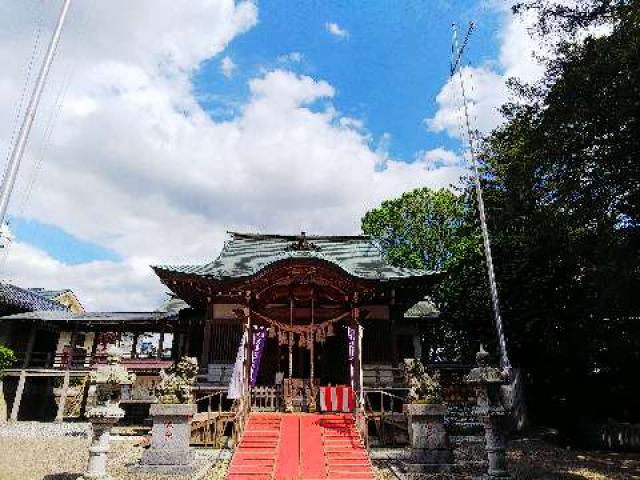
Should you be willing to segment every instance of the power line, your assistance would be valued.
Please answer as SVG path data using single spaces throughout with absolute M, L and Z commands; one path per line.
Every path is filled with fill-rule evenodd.
M 13 190 L 20 164 L 37 111 L 40 99 L 45 86 L 50 69 L 53 62 L 64 24 L 71 2 L 71 0 L 64 0 L 56 26 L 50 42 L 27 108 L 15 145 L 13 147 L 5 172 L 0 193 L 0 225 L 4 224 L 6 214 L 11 194 Z

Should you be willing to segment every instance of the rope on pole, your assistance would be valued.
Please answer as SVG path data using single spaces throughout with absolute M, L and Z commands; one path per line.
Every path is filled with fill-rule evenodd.
M 494 268 L 490 239 L 487 225 L 486 214 L 481 185 L 472 131 L 464 78 L 461 66 L 464 51 L 475 24 L 471 22 L 463 43 L 462 47 L 458 47 L 457 25 L 452 23 L 453 40 L 452 45 L 451 79 L 457 72 L 460 84 L 470 160 L 472 167 L 472 174 L 478 207 L 483 245 L 485 255 L 496 331 L 500 356 L 500 364 L 503 369 L 510 370 L 511 366 L 508 354 L 503 322 L 501 316 L 498 291 Z

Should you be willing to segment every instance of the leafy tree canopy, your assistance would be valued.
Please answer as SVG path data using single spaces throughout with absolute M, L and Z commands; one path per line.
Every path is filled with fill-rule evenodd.
M 0 345 L 0 376 L 2 376 L 2 373 L 13 364 L 16 360 L 14 353 L 12 350 L 4 346 Z
M 518 102 L 503 106 L 506 122 L 483 140 L 480 151 L 481 173 L 504 320 L 513 363 L 528 373 L 527 397 L 533 420 L 570 428 L 581 421 L 640 421 L 634 404 L 637 396 L 633 383 L 640 360 L 640 243 L 640 15 L 637 0 L 580 0 L 573 2 L 530 0 L 516 5 L 516 12 L 534 9 L 540 14 L 540 29 L 563 37 L 541 81 L 534 85 L 512 84 Z M 453 346 L 451 358 L 466 358 L 468 345 L 492 333 L 485 269 L 478 235 L 471 186 L 467 185 L 462 195 L 418 190 L 385 204 L 364 216 L 363 230 L 379 239 L 390 260 L 397 264 L 447 269 L 448 275 L 434 294 L 448 331 L 439 339 Z M 599 35 L 576 35 L 581 29 L 606 24 L 609 28 Z M 435 208 L 444 200 L 448 208 Z

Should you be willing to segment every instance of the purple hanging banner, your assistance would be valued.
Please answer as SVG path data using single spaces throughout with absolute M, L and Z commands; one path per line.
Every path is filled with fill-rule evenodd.
M 251 361 L 250 378 L 250 383 L 252 387 L 256 385 L 257 377 L 264 348 L 266 343 L 267 329 L 263 326 L 254 326 L 254 331 L 252 337 Z
M 347 327 L 348 343 L 348 355 L 350 374 L 350 383 L 351 387 L 355 390 L 355 363 L 356 341 L 357 340 L 356 333 L 356 329 L 351 327 Z

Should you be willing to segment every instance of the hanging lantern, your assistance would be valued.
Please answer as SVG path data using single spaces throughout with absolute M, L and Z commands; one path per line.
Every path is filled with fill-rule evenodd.
M 335 335 L 334 328 L 332 323 L 329 323 L 327 329 L 326 337 L 334 337 Z
M 276 336 L 276 329 L 272 326 L 271 325 L 268 329 L 268 337 L 271 338 L 275 338 Z
M 303 334 L 301 334 L 299 338 L 299 341 L 298 346 L 301 348 L 305 348 L 306 346 L 306 336 Z
M 314 340 L 314 336 L 313 332 L 309 332 L 306 341 L 306 345 L 308 350 L 311 350 L 313 346 Z
M 290 347 L 294 346 L 295 342 L 295 340 L 293 332 L 289 332 L 288 339 L 288 344 Z
M 322 329 L 317 329 L 315 333 L 315 341 L 319 343 L 322 343 Z

